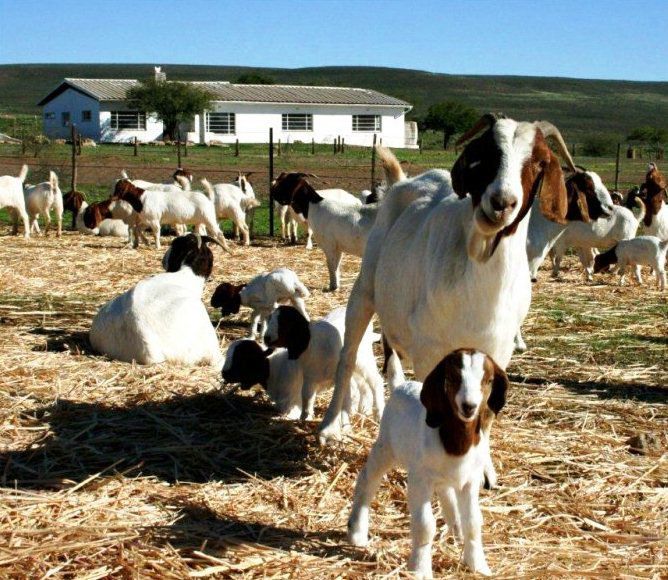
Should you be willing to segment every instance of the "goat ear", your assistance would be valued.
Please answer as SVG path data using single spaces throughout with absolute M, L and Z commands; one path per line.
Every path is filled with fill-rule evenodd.
M 505 405 L 506 401 L 506 393 L 509 386 L 509 380 L 505 371 L 498 366 L 493 360 L 494 376 L 492 382 L 491 392 L 486 405 L 497 415 Z
M 445 408 L 447 404 L 445 388 L 445 362 L 441 361 L 425 379 L 422 388 L 420 395 L 420 400 L 426 410 L 426 424 L 432 428 L 437 428 L 443 423 L 445 416 Z
M 466 165 L 466 159 L 465 152 L 463 152 L 456 161 L 451 171 L 452 186 L 458 197 L 462 198 L 466 197 L 468 191 L 464 178 L 464 168 Z
M 582 221 L 586 223 L 592 222 L 589 212 L 587 199 L 585 194 L 578 186 L 575 179 L 570 179 L 566 184 L 568 200 L 568 209 L 566 217 L 567 221 Z
M 295 360 L 299 358 L 308 347 L 311 338 L 309 322 L 301 315 L 295 317 L 295 319 L 292 325 L 287 343 L 288 356 L 289 360 Z
M 560 165 L 556 156 L 549 151 L 549 160 L 544 167 L 540 180 L 539 195 L 540 208 L 542 213 L 549 220 L 561 224 L 567 224 L 566 218 L 568 210 L 568 204 L 567 193 L 562 171 Z

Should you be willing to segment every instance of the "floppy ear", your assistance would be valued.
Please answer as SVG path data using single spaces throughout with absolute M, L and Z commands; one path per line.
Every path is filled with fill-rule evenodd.
M 466 165 L 466 158 L 465 151 L 463 151 L 456 161 L 451 171 L 451 179 L 453 188 L 458 197 L 463 198 L 467 196 L 468 189 L 464 180 L 464 168 Z
M 445 388 L 445 362 L 441 361 L 424 380 L 420 396 L 420 400 L 426 410 L 426 424 L 432 428 L 440 427 L 445 417 L 445 409 L 447 404 Z
M 289 334 L 287 340 L 288 360 L 295 360 L 299 358 L 303 352 L 307 349 L 310 342 L 310 326 L 308 321 L 300 314 L 295 311 L 298 316 L 294 316 L 291 322 Z
M 549 151 L 549 160 L 546 164 L 543 169 L 539 191 L 540 210 L 548 220 L 561 224 L 567 224 L 566 218 L 568 210 L 568 204 L 567 193 L 562 171 L 557 157 Z
M 492 382 L 491 392 L 486 405 L 497 415 L 505 405 L 506 401 L 506 393 L 509 385 L 509 381 L 506 373 L 492 360 L 494 368 L 494 376 Z
M 568 210 L 566 217 L 567 221 L 582 221 L 586 223 L 591 223 L 591 218 L 589 212 L 587 199 L 585 193 L 579 189 L 575 180 L 571 179 L 567 184 Z

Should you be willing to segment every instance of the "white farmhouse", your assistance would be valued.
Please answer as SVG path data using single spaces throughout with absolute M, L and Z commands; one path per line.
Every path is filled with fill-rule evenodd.
M 373 90 L 356 88 L 284 85 L 252 85 L 215 81 L 191 83 L 208 90 L 213 96 L 211 109 L 195 116 L 187 130 L 189 141 L 196 143 L 222 142 L 259 143 L 268 142 L 269 128 L 273 128 L 274 141 L 331 143 L 340 136 L 349 145 L 371 146 L 374 133 L 384 145 L 396 148 L 417 148 L 417 127 L 415 122 L 405 122 L 405 114 L 413 108 L 409 103 Z M 130 142 L 136 137 L 142 143 L 162 138 L 163 126 L 150 112 L 130 110 L 125 99 L 127 90 L 139 83 L 135 79 L 92 79 L 66 78 L 37 104 L 43 107 L 44 133 L 51 138 L 69 138 L 72 123 L 83 136 L 102 142 Z M 157 68 L 155 73 L 165 77 Z

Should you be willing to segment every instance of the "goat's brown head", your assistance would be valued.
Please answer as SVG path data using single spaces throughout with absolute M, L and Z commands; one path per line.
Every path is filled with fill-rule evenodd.
M 489 356 L 477 350 L 464 348 L 452 352 L 440 361 L 423 382 L 420 400 L 427 411 L 425 421 L 429 427 L 440 428 L 441 439 L 448 453 L 459 456 L 467 452 L 469 447 L 478 443 L 483 422 L 491 417 L 490 412 L 497 415 L 506 403 L 506 392 L 508 388 L 508 376 Z
M 83 203 L 85 200 L 85 196 L 82 192 L 76 191 L 71 191 L 63 196 L 63 206 L 64 210 L 70 211 L 76 216 L 79 212 Z
M 174 172 L 172 176 L 173 180 L 175 180 L 176 182 L 177 177 L 183 177 L 187 179 L 188 181 L 192 182 L 193 178 L 193 174 L 188 170 L 184 168 L 178 167 Z
M 241 291 L 247 284 L 236 285 L 226 282 L 222 282 L 215 290 L 211 299 L 211 306 L 215 308 L 221 308 L 221 315 L 224 316 L 239 312 L 241 305 Z
M 320 203 L 323 199 L 310 184 L 306 177 L 317 177 L 313 174 L 299 173 L 287 173 L 283 172 L 273 182 L 271 188 L 271 194 L 273 199 L 282 205 L 290 205 L 296 213 L 302 214 L 308 220 L 308 208 L 310 203 Z
M 553 137 L 570 168 L 576 170 L 561 136 L 556 127 L 546 122 L 526 123 L 487 114 L 482 117 L 475 126 L 459 139 L 458 144 L 468 142 L 451 171 L 453 188 L 460 197 L 471 196 L 474 210 L 474 224 L 477 234 L 469 245 L 469 256 L 479 261 L 486 261 L 493 253 L 501 237 L 513 234 L 528 212 L 535 195 L 539 195 L 541 212 L 552 221 L 566 223 L 568 200 L 562 172 L 558 159 L 547 144 L 546 137 Z
M 208 279 L 211 274 L 213 266 L 213 254 L 208 244 L 213 243 L 225 249 L 223 245 L 215 239 L 208 236 L 202 236 L 198 234 L 189 233 L 189 234 L 175 238 L 172 242 L 169 248 L 163 257 L 162 264 L 164 269 L 168 272 L 177 272 L 184 266 L 188 266 L 195 275 Z
M 610 194 L 597 173 L 578 168 L 577 171 L 565 179 L 568 201 L 568 209 L 566 217 L 567 221 L 579 221 L 588 222 L 603 217 L 608 217 L 612 216 L 614 203 Z
M 646 212 L 644 218 L 644 223 L 647 227 L 651 226 L 654 216 L 659 213 L 663 205 L 668 199 L 666 179 L 660 171 L 655 163 L 648 163 L 648 169 L 644 182 L 640 189 L 641 196 L 643 193 L 645 197 Z
M 145 190 L 137 187 L 128 179 L 119 179 L 116 183 L 112 197 L 114 197 L 126 201 L 130 204 L 134 211 L 141 212 L 143 208 L 143 204 L 141 198 Z
M 110 198 L 90 205 L 86 207 L 83 213 L 83 222 L 86 227 L 90 229 L 94 229 L 98 227 L 103 220 L 112 218 L 112 215 L 110 207 L 113 202 Z
M 239 384 L 242 389 L 248 389 L 257 384 L 267 387 L 270 370 L 268 357 L 273 353 L 274 348 L 264 349 L 253 340 L 243 339 L 232 342 L 227 351 L 222 372 L 223 382 L 233 384 Z

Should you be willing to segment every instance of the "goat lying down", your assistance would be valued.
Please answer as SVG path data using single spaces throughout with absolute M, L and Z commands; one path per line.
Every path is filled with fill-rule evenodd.
M 304 300 L 310 296 L 309 291 L 299 279 L 295 272 L 287 268 L 280 268 L 269 272 L 265 272 L 255 277 L 247 284 L 236 285 L 226 282 L 219 284 L 211 298 L 211 306 L 215 308 L 221 308 L 221 316 L 225 316 L 239 312 L 241 305 L 253 308 L 250 336 L 251 339 L 256 339 L 259 331 L 261 337 L 266 329 L 266 323 L 271 313 L 281 304 L 291 303 L 308 320 L 308 316 Z
M 432 170 L 407 181 L 396 158 L 386 149 L 379 150 L 390 188 L 380 206 L 347 307 L 345 340 L 337 370 L 335 392 L 320 430 L 321 443 L 341 435 L 340 409 L 350 385 L 351 370 L 359 341 L 374 312 L 378 313 L 382 330 L 390 348 L 412 363 L 416 379 L 422 381 L 446 353 L 465 345 L 489 354 L 503 370 L 508 364 L 514 348 L 514 337 L 527 313 L 532 295 L 526 248 L 528 223 L 527 214 L 536 195 L 542 212 L 551 220 L 566 222 L 568 199 L 560 163 L 545 140 L 550 135 L 573 171 L 575 167 L 557 128 L 547 122 L 523 123 L 485 116 L 461 139 L 468 142 L 451 172 Z M 486 485 L 495 486 L 496 476 L 491 462 L 485 467 Z M 489 426 L 483 434 L 488 438 Z
M 265 341 L 272 347 L 265 349 L 252 340 L 246 339 L 233 342 L 228 349 L 223 370 L 223 380 L 229 383 L 240 383 L 243 388 L 249 388 L 256 384 L 263 385 L 281 413 L 291 419 L 312 419 L 316 395 L 333 384 L 344 330 L 345 307 L 338 307 L 321 320 L 310 322 L 291 306 L 281 306 L 271 315 Z M 372 343 L 379 338 L 369 328 L 365 332 L 354 371 L 354 392 L 359 395 L 359 409 L 367 411 L 372 401 L 377 410 L 379 398 L 381 414 L 383 402 L 383 382 L 375 364 Z M 345 403 L 346 419 L 354 409 L 355 397 L 351 396 Z
M 357 546 L 366 546 L 368 542 L 369 515 L 370 503 L 380 485 L 384 474 L 397 465 L 407 469 L 408 507 L 410 513 L 412 549 L 407 569 L 426 578 L 432 578 L 431 548 L 437 525 L 432 510 L 432 496 L 436 491 L 446 523 L 457 539 L 464 538 L 463 562 L 473 571 L 486 575 L 491 573 L 484 555 L 481 536 L 482 518 L 478 498 L 484 467 L 490 460 L 488 443 L 482 432 L 485 424 L 504 407 L 508 380 L 505 372 L 482 352 L 460 349 L 444 357 L 425 379 L 423 384 L 414 381 L 404 382 L 400 365 L 389 364 L 389 384 L 393 390 L 382 418 L 378 437 L 357 480 L 348 529 L 350 542 Z
M 186 365 L 209 364 L 221 369 L 223 361 L 216 333 L 201 298 L 205 282 L 212 272 L 213 264 L 213 254 L 206 244 L 219 242 L 192 233 L 175 239 L 163 258 L 163 266 L 166 272 L 146 278 L 124 293 L 103 305 L 92 321 L 89 340 L 95 350 L 113 359 L 141 364 L 152 364 L 168 362 Z

